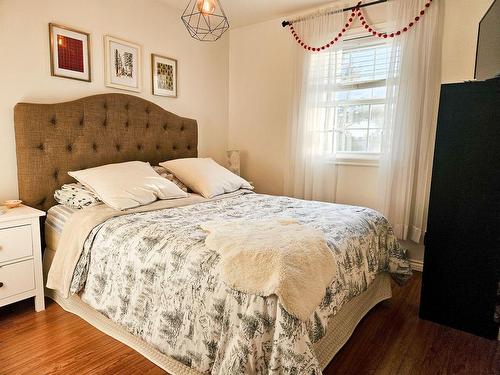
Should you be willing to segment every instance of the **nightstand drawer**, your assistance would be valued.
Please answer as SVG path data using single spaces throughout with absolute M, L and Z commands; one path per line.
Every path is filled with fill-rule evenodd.
M 30 225 L 25 225 L 23 226 L 13 227 L 0 229 L 0 263 L 32 255 L 32 234 Z
M 0 267 L 0 301 L 5 298 L 24 292 L 35 289 L 35 284 L 33 266 L 33 260 L 28 260 L 16 263 L 15 263 Z

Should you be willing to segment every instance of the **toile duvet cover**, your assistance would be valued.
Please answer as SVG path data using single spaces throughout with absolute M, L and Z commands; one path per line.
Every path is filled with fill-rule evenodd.
M 321 370 L 312 345 L 328 332 L 327 320 L 347 302 L 367 289 L 380 272 L 389 272 L 399 281 L 405 280 L 411 273 L 405 251 L 399 245 L 387 220 L 380 213 L 367 208 L 300 200 L 291 198 L 253 194 L 246 194 L 180 207 L 124 215 L 108 219 L 94 228 L 86 240 L 71 281 L 71 293 L 80 293 L 83 301 L 129 331 L 168 355 L 202 373 L 215 374 L 320 374 Z M 300 223 L 323 231 L 338 266 L 337 276 L 328 288 L 321 303 L 307 321 L 301 321 L 286 311 L 274 295 L 267 297 L 246 294 L 230 289 L 221 281 L 219 265 L 221 256 L 206 247 L 204 242 L 206 234 L 199 225 L 212 220 L 266 219 L 280 218 L 297 218 Z

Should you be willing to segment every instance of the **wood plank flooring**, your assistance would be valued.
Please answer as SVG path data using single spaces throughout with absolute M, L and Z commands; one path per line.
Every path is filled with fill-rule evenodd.
M 475 375 L 500 375 L 500 346 L 498 342 L 485 339 L 419 319 L 418 308 L 421 280 L 421 275 L 417 273 L 405 287 L 393 286 L 393 298 L 378 305 L 363 319 L 349 341 L 325 370 L 324 375 L 352 374 L 395 375 L 415 374 L 419 375 L 452 374 Z M 131 349 L 99 331 L 74 315 L 66 312 L 55 303 L 47 299 L 47 310 L 35 314 L 31 300 L 0 308 L 0 374 L 164 374 L 162 370 Z

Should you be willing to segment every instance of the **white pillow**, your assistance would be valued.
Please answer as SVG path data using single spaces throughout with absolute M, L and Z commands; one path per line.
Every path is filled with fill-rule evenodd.
M 187 197 L 187 193 L 183 191 L 172 182 L 158 175 L 152 168 L 149 163 L 136 161 L 122 163 L 110 164 L 93 168 L 77 171 L 68 172 L 68 174 L 85 186 L 90 189 L 106 204 L 114 209 L 121 210 L 132 208 L 151 203 L 158 199 L 169 199 Z
M 218 164 L 210 158 L 185 158 L 167 161 L 159 164 L 173 174 L 193 191 L 198 193 L 207 198 L 211 198 L 218 195 L 235 191 L 242 188 L 247 189 L 254 189 L 247 181 L 231 172 Z

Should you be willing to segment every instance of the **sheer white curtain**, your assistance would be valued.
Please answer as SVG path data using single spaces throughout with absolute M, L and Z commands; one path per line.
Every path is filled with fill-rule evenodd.
M 326 113 L 324 103 L 335 93 L 328 88 L 335 86 L 335 75 L 328 72 L 336 62 L 331 60 L 336 58 L 332 51 L 341 48 L 342 43 L 340 42 L 322 52 L 318 53 L 306 51 L 296 44 L 293 58 L 294 64 L 294 83 L 292 89 L 292 108 L 288 138 L 289 139 L 288 156 L 289 165 L 285 177 L 285 194 L 296 197 L 324 201 L 334 201 L 336 192 L 336 176 L 337 172 L 331 147 L 332 138 L 321 132 L 327 125 Z M 346 14 L 341 11 L 344 4 L 339 4 L 336 8 L 324 10 L 315 17 L 294 23 L 294 28 L 306 43 L 313 46 L 319 46 L 333 39 L 345 23 Z
M 398 238 L 420 242 L 425 231 L 437 116 L 440 88 L 441 69 L 442 13 L 442 0 L 435 0 L 418 23 L 411 29 L 393 41 L 387 85 L 387 100 L 385 124 L 382 142 L 382 151 L 380 159 L 378 188 L 379 196 L 378 208 L 390 221 Z M 389 2 L 388 30 L 397 30 L 408 24 L 424 6 L 424 0 L 393 0 Z

